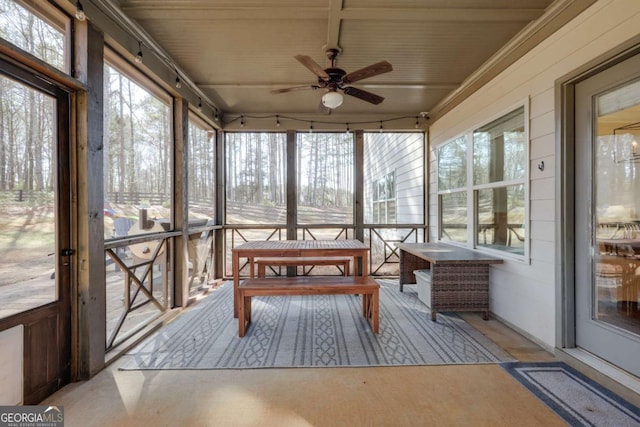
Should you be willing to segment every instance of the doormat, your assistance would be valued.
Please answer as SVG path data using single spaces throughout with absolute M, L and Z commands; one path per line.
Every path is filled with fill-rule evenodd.
M 609 390 L 598 384 L 563 362 L 533 363 L 508 362 L 500 364 L 504 369 L 560 416 L 571 426 L 640 426 L 640 409 Z

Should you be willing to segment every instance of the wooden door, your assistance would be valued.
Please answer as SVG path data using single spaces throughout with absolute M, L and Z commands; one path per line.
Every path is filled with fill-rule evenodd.
M 69 133 L 70 125 L 70 93 L 10 63 L 0 61 L 0 118 L 4 132 L 0 133 L 0 155 L 3 165 L 0 171 L 0 274 L 0 332 L 19 326 L 23 337 L 22 386 L 23 404 L 36 404 L 71 380 L 71 269 L 72 255 L 70 225 L 71 214 Z M 20 370 L 20 366 L 7 366 L 7 370 Z

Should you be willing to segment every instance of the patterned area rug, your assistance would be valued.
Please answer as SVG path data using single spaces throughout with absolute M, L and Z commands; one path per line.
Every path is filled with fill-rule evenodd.
M 361 298 L 351 295 L 269 297 L 255 297 L 252 301 L 252 322 L 244 338 L 238 338 L 238 322 L 232 315 L 232 283 L 228 282 L 151 336 L 124 357 L 128 359 L 120 369 L 208 369 L 337 366 L 376 366 L 495 363 L 515 360 L 455 314 L 438 314 L 437 322 L 431 322 L 428 309 L 411 289 L 399 292 L 397 281 L 381 281 L 380 306 L 380 334 L 374 334 L 361 313 Z
M 513 362 L 501 364 L 503 368 L 565 420 L 570 426 L 640 426 L 640 409 L 591 380 L 566 364 L 561 362 L 539 363 L 523 363 Z

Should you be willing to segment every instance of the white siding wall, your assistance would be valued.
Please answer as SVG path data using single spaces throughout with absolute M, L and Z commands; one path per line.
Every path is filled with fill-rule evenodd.
M 437 185 L 435 147 L 462 133 L 486 123 L 496 116 L 524 101 L 529 102 L 530 110 L 530 262 L 507 261 L 501 266 L 491 268 L 490 308 L 495 314 L 531 336 L 540 343 L 551 348 L 556 344 L 555 253 L 556 170 L 555 134 L 560 130 L 555 128 L 555 98 L 554 87 L 556 80 L 630 39 L 640 34 L 640 0 L 600 0 L 578 17 L 554 34 L 453 110 L 432 124 L 430 157 L 431 171 L 429 194 L 431 234 L 434 241 L 437 228 Z M 546 164 L 543 172 L 537 168 L 540 160 Z
M 371 222 L 372 216 L 372 205 L 371 183 L 391 172 L 395 172 L 397 215 L 397 224 L 422 224 L 424 217 L 424 165 L 423 160 L 424 154 L 423 133 L 365 133 L 364 162 L 364 182 L 365 222 Z

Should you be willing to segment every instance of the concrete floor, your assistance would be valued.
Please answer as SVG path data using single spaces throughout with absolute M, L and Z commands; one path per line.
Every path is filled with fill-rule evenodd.
M 125 356 L 88 381 L 69 384 L 41 404 L 63 405 L 65 413 L 65 426 L 298 426 L 469 426 L 556 426 L 567 425 L 542 403 L 496 364 L 352 368 L 307 368 L 240 370 L 119 371 L 118 366 L 126 360 Z M 464 318 L 521 361 L 555 361 L 553 356 L 496 320 L 482 321 L 480 315 L 465 313 Z

